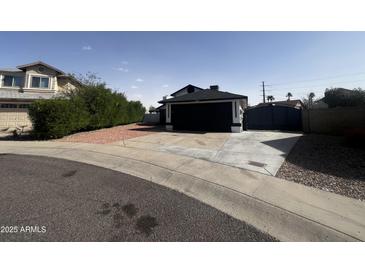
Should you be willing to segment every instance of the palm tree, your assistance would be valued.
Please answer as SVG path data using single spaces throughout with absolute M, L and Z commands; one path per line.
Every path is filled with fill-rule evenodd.
M 286 96 L 288 99 L 289 102 L 290 100 L 290 98 L 293 97 L 292 93 L 290 92 L 288 92 Z
M 313 98 L 315 97 L 315 93 L 311 92 L 310 92 L 308 96 L 309 102 L 309 106 L 312 106 L 313 102 Z
M 267 96 L 267 101 L 271 102 L 276 99 L 273 97 L 275 96 L 270 95 Z

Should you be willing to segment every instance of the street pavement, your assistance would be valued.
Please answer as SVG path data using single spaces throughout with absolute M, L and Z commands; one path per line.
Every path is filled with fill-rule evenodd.
M 306 186 L 257 172 L 182 155 L 140 148 L 133 148 L 122 145 L 105 145 L 48 141 L 0 141 L 0 153 L 44 156 L 70 160 L 93 165 L 129 174 L 182 193 L 221 211 L 235 218 L 251 225 L 281 241 L 365 241 L 365 203 L 357 200 Z
M 0 154 L 0 224 L 1 228 L 0 241 L 272 241 L 276 239 L 251 226 L 197 200 L 176 191 L 136 177 L 119 172 L 95 166 L 67 160 L 36 156 L 26 156 L 7 154 Z

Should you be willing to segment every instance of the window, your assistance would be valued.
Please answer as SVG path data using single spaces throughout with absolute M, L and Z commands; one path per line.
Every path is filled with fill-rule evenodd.
M 19 103 L 18 108 L 22 108 L 25 109 L 29 108 L 29 104 L 20 104 Z
M 14 76 L 6 75 L 4 76 L 3 85 L 5 87 L 21 87 L 22 81 L 22 77 L 18 76 Z
M 15 104 L 0 104 L 0 108 L 17 108 L 17 105 Z
M 49 87 L 49 78 L 47 77 L 37 77 L 33 76 L 32 78 L 31 85 L 32 88 L 43 88 L 48 89 Z

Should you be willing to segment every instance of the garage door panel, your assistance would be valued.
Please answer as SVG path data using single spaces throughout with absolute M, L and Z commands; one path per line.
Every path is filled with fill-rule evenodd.
M 172 122 L 174 129 L 179 130 L 206 131 L 218 131 L 229 132 L 231 131 L 232 117 L 232 105 L 231 101 L 226 103 L 216 103 L 194 104 L 179 104 L 171 106 L 171 114 Z

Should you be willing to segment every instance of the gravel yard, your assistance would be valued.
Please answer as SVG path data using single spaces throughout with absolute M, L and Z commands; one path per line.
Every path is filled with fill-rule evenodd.
M 95 143 L 93 144 L 105 144 L 125 140 L 137 137 L 152 134 L 162 130 L 155 126 L 144 125 L 134 124 L 130 124 L 128 125 L 123 125 L 110 128 L 106 128 L 98 130 L 86 132 L 82 132 L 67 136 L 61 139 L 56 140 L 58 141 L 69 142 Z
M 343 137 L 310 134 L 301 137 L 296 144 L 279 170 L 276 176 L 282 178 L 309 186 L 336 193 L 342 195 L 361 200 L 365 200 L 365 147 L 350 147 Z

